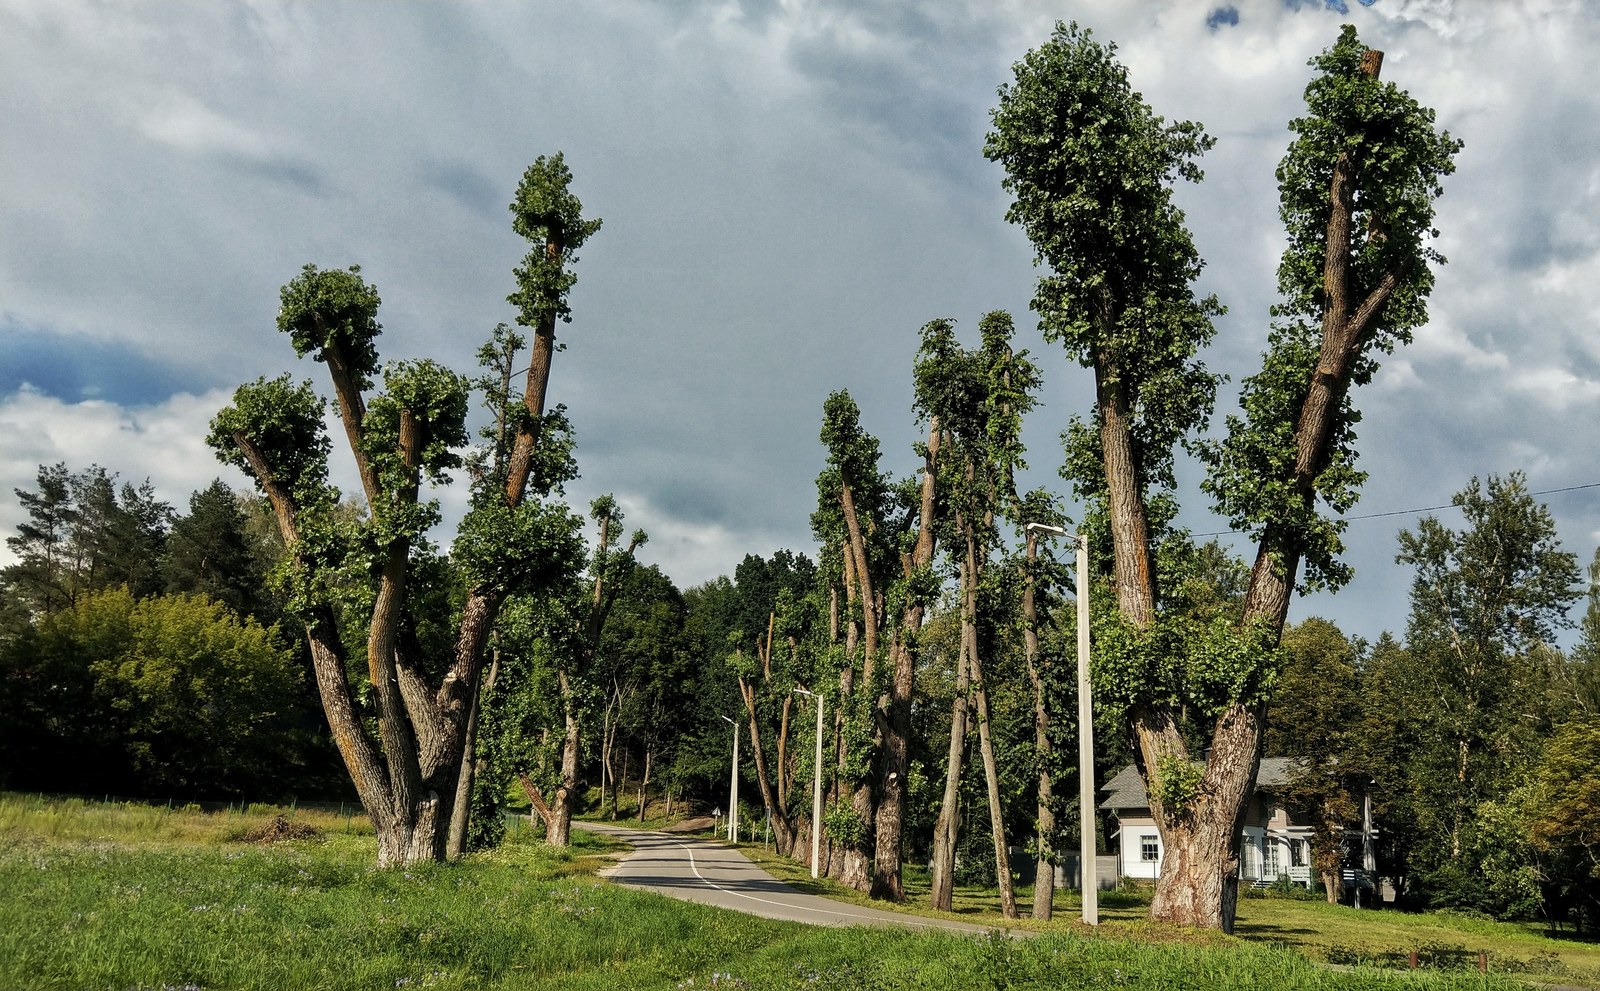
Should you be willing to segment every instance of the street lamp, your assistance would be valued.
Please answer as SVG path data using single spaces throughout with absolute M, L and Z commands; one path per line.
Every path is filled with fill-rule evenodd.
M 738 781 L 739 724 L 734 720 L 724 715 L 721 718 L 732 726 L 732 765 L 730 785 L 729 816 L 727 831 L 727 837 L 730 842 L 737 844 L 738 838 L 737 790 Z
M 1077 626 L 1077 659 L 1080 799 L 1080 871 L 1082 895 L 1082 920 L 1089 925 L 1098 925 L 1097 884 L 1094 807 L 1095 790 L 1094 783 L 1092 703 L 1089 670 L 1090 649 L 1087 539 L 1082 533 L 1074 534 L 1059 526 L 1030 522 L 1023 528 L 1029 532 L 1072 538 L 1076 546 L 1075 583 Z
M 815 771 L 814 777 L 811 875 L 813 879 L 819 878 L 822 805 L 823 714 L 824 702 L 822 696 L 797 686 L 792 692 L 814 698 L 817 709 Z

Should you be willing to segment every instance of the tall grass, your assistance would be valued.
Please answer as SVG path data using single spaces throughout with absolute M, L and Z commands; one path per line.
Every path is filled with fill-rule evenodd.
M 262 845 L 228 840 L 267 820 L 267 809 L 217 814 L 76 805 L 0 800 L 0 988 L 35 989 L 524 989 L 853 989 L 1002 988 L 1481 989 L 1479 976 L 1367 971 L 1338 973 L 1286 951 L 1223 939 L 1212 945 L 1166 944 L 1056 932 L 1022 940 L 907 931 L 811 928 L 712 909 L 594 880 L 592 872 L 609 841 L 578 833 L 576 850 L 553 850 L 526 838 L 455 864 L 377 871 L 371 837 L 332 829 L 323 839 Z

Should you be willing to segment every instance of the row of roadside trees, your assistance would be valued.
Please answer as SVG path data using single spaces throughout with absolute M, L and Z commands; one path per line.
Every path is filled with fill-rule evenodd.
M 979 344 L 964 348 L 950 319 L 927 323 L 912 365 L 920 469 L 896 478 L 845 392 L 823 405 L 815 557 L 749 555 L 729 579 L 684 592 L 635 557 L 647 535 L 628 531 L 614 499 L 595 500 L 586 523 L 563 499 L 576 470 L 571 424 L 548 396 L 558 325 L 569 320 L 576 252 L 601 226 L 584 215 L 560 154 L 532 163 L 511 202 L 514 229 L 530 244 L 509 297 L 515 325 L 494 328 L 474 380 L 426 360 L 379 363 L 379 293 L 356 269 L 306 268 L 283 288 L 277 323 L 298 354 L 324 364 L 331 403 L 360 491 L 346 496 L 330 483 L 324 393 L 287 375 L 243 385 L 212 423 L 212 448 L 255 480 L 260 498 L 228 503 L 255 522 L 255 571 L 270 558 L 268 584 L 208 558 L 188 607 L 259 627 L 282 654 L 291 632 L 350 783 L 378 827 L 380 865 L 450 857 L 495 836 L 496 810 L 520 794 L 538 811 L 550 842 L 563 843 L 591 783 L 614 816 L 631 781 L 641 816 L 653 781 L 668 800 L 708 797 L 730 719 L 749 745 L 751 779 L 781 851 L 809 850 L 811 743 L 799 706 L 826 704 L 824 813 L 827 873 L 880 898 L 902 900 L 906 864 L 930 859 L 933 904 L 948 906 L 958 863 L 991 865 L 1007 916 L 1017 914 L 1008 855 L 1020 836 L 1050 865 L 1072 808 L 1065 800 L 1073 689 L 1059 662 L 1076 631 L 1056 607 L 1062 569 L 1048 546 L 1017 554 L 1027 522 L 1073 526 L 1089 544 L 1095 577 L 1096 687 L 1105 721 L 1102 771 L 1126 757 L 1142 772 L 1168 857 L 1151 910 L 1161 920 L 1231 929 L 1242 817 L 1268 737 L 1347 779 L 1363 758 L 1337 734 L 1298 733 L 1272 717 L 1272 694 L 1297 641 L 1282 642 L 1293 588 L 1347 582 L 1339 537 L 1364 475 L 1355 468 L 1353 392 L 1424 319 L 1433 280 L 1433 203 L 1460 143 L 1434 129 L 1432 113 L 1378 75 L 1382 60 L 1348 29 L 1320 56 L 1279 175 L 1287 239 L 1269 345 L 1220 441 L 1203 439 L 1220 380 L 1202 362 L 1221 303 L 1193 292 L 1202 261 L 1172 200 L 1175 181 L 1200 181 L 1197 159 L 1213 143 L 1198 123 L 1167 123 L 1134 92 L 1111 46 L 1062 24 L 1002 88 L 984 154 L 1004 166 L 1010 212 L 1034 243 L 1042 272 L 1033 304 L 1046 339 L 1094 374 L 1095 407 L 1065 430 L 1065 468 L 1083 509 L 1075 522 L 1049 493 L 1018 491 L 1022 429 L 1045 369 L 1013 345 L 1013 318 L 998 310 L 979 320 Z M 110 478 L 42 469 L 6 584 L 17 649 L 36 661 L 51 623 L 82 623 L 77 544 L 52 544 L 43 508 L 63 486 L 85 507 Z M 157 592 L 141 542 L 165 526 L 149 492 L 126 487 L 108 541 L 121 565 L 88 572 L 132 615 Z M 1176 528 L 1175 462 L 1184 449 L 1204 463 L 1214 506 L 1259 545 L 1248 567 Z M 1472 770 L 1504 747 L 1459 729 L 1447 860 L 1459 861 L 1505 778 Z M 1573 583 L 1550 557 L 1544 606 L 1509 606 L 1480 622 L 1512 631 L 1485 641 L 1509 656 L 1538 655 Z M 1419 603 L 1468 569 L 1435 523 L 1406 538 L 1402 559 L 1418 568 Z M 1473 653 L 1453 618 L 1408 629 L 1405 658 L 1454 650 L 1467 686 L 1483 682 L 1493 651 Z M 465 477 L 472 502 L 447 548 L 433 542 L 440 511 L 428 488 Z M 1370 680 L 1406 671 L 1383 641 L 1347 665 Z M 1439 890 L 1440 858 L 1406 850 L 1406 876 Z M 479 444 L 468 443 L 472 395 L 483 400 Z M 1446 718 L 1413 725 L 1412 751 Z M 1504 711 L 1474 695 L 1472 712 Z

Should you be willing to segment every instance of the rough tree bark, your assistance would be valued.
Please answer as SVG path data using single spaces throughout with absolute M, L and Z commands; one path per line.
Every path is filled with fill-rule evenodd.
M 908 597 L 891 653 L 894 660 L 893 676 L 887 697 L 880 706 L 879 729 L 883 741 L 880 750 L 880 786 L 875 828 L 875 852 L 872 897 L 899 902 L 906 900 L 901 874 L 904 813 L 908 792 L 912 697 L 918 649 L 917 639 L 924 619 L 925 603 Z M 931 565 L 935 547 L 934 522 L 937 460 L 940 432 L 937 418 L 933 418 L 929 433 L 920 493 L 918 537 L 911 553 L 903 556 L 902 567 L 909 587 L 914 574 Z
M 1264 703 L 1234 702 L 1218 719 L 1210 740 L 1210 755 L 1191 814 L 1167 826 L 1164 835 L 1171 872 L 1164 866 L 1152 905 L 1152 917 L 1232 930 L 1236 911 L 1240 838 L 1245 806 L 1254 789 L 1265 721 Z M 1320 353 L 1294 426 L 1295 460 L 1291 477 L 1281 480 L 1305 507 L 1315 504 L 1317 477 L 1329 463 L 1334 429 L 1359 360 L 1369 344 L 1376 321 L 1415 261 L 1408 258 L 1379 274 L 1364 294 L 1354 291 L 1350 269 L 1357 166 L 1347 149 L 1335 163 L 1329 189 L 1330 210 L 1325 235 Z M 1271 521 L 1264 527 L 1245 596 L 1242 625 L 1255 626 L 1281 636 L 1302 556 L 1300 532 L 1287 521 Z M 1361 60 L 1361 73 L 1376 80 L 1382 67 L 1382 52 L 1367 50 Z

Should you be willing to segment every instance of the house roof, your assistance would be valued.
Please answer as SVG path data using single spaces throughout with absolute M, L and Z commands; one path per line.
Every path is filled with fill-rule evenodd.
M 1149 808 L 1149 800 L 1144 783 L 1135 765 L 1128 764 L 1102 786 L 1101 791 L 1107 793 L 1106 799 L 1101 802 L 1099 807 L 1108 810 Z M 1265 757 L 1261 759 L 1256 781 L 1256 790 L 1271 790 L 1289 785 L 1299 759 L 1290 757 Z

